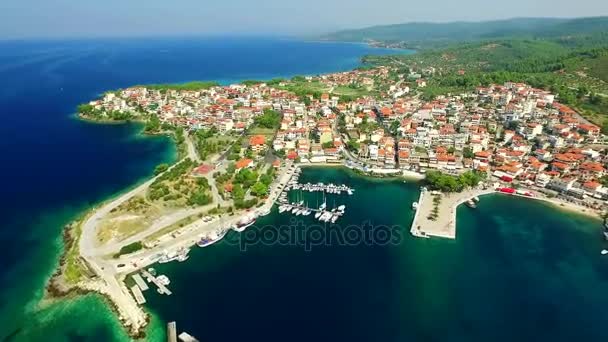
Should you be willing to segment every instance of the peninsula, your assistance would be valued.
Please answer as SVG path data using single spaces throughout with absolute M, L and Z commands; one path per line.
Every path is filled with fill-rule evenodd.
M 83 119 L 104 122 L 141 121 L 147 134 L 170 134 L 178 145 L 179 161 L 172 165 L 161 164 L 156 167 L 154 177 L 123 194 L 97 206 L 66 230 L 66 246 L 60 269 L 51 281 L 49 288 L 55 293 L 68 293 L 75 290 L 93 291 L 106 295 L 132 336 L 142 336 L 149 317 L 141 307 L 142 295 L 126 286 L 127 276 L 157 262 L 187 259 L 188 248 L 195 244 L 207 245 L 221 239 L 228 230 L 269 212 L 299 165 L 342 165 L 370 175 L 426 178 L 428 190 L 422 193 L 418 209 L 429 214 L 418 214 L 412 227 L 413 235 L 455 237 L 455 207 L 464 200 L 500 189 L 518 189 L 527 197 L 558 200 L 595 214 L 605 211 L 608 195 L 608 177 L 606 173 L 606 139 L 602 132 L 604 118 L 591 113 L 588 104 L 595 102 L 594 108 L 601 108 L 605 100 L 582 86 L 553 93 L 550 84 L 524 82 L 521 74 L 484 75 L 478 65 L 459 65 L 449 57 L 436 59 L 437 53 L 419 56 L 395 56 L 367 59 L 375 64 L 347 72 L 265 81 L 248 81 L 227 86 L 205 82 L 176 85 L 136 86 L 106 93 L 100 98 L 79 106 L 78 115 Z M 426 220 L 421 226 L 441 227 L 436 233 L 417 228 L 417 219 Z M 591 82 L 596 90 L 606 87 L 604 80 L 594 78 Z M 501 46 L 486 44 L 475 49 L 494 50 Z M 568 97 L 571 91 L 580 94 L 574 100 Z M 564 74 L 577 74 L 580 70 L 564 70 Z M 412 203 L 403 203 L 405 211 Z

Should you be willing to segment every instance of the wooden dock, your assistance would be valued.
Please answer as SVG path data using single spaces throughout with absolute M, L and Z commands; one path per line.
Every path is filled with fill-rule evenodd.
M 140 291 L 145 291 L 149 289 L 149 288 L 147 284 L 143 279 L 139 273 L 135 273 L 137 274 L 132 275 L 132 277 L 135 282 L 139 287 L 142 290 Z
M 138 285 L 133 285 L 131 288 L 131 292 L 132 292 L 136 300 L 137 304 L 141 305 L 146 303 L 145 297 L 143 295 Z
M 177 342 L 176 329 L 176 322 L 174 321 L 167 323 L 167 341 L 170 342 Z
M 152 282 L 153 283 L 158 287 L 160 295 L 161 294 L 171 295 L 172 293 L 166 286 L 159 282 L 157 278 L 153 276 L 147 271 L 143 270 L 142 273 L 143 277 L 145 277 L 148 282 Z

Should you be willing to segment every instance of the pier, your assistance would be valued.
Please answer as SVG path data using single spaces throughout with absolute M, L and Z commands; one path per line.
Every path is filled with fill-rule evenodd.
M 459 205 L 473 198 L 493 193 L 495 193 L 495 189 L 474 189 L 459 193 L 451 193 L 449 194 L 422 190 L 420 196 L 418 203 L 418 207 L 409 233 L 415 236 L 424 238 L 433 237 L 438 237 L 450 239 L 456 239 L 456 212 Z M 433 200 L 434 195 L 441 196 L 441 201 L 437 206 L 438 210 L 437 215 L 434 219 L 431 219 L 435 204 Z
M 133 285 L 131 288 L 131 292 L 132 292 L 136 301 L 138 305 L 141 305 L 146 303 L 146 301 L 138 285 Z
M 297 179 L 293 179 L 285 188 L 286 191 L 293 190 L 299 190 L 311 192 L 324 192 L 330 194 L 341 194 L 344 192 L 349 195 L 353 195 L 355 189 L 349 187 L 343 184 L 338 185 L 334 184 L 314 183 L 316 184 L 311 183 L 301 184 L 297 182 Z
M 418 237 L 424 238 L 428 238 L 431 237 L 425 234 L 427 233 L 422 232 L 417 225 L 418 221 L 418 217 L 420 214 L 420 209 L 424 196 L 425 192 L 427 192 L 426 188 L 422 188 L 421 191 L 418 201 L 418 209 L 416 210 L 414 218 L 411 227 L 410 232 L 413 236 Z
M 167 341 L 170 342 L 177 342 L 176 329 L 176 322 L 174 321 L 167 323 Z
M 199 342 L 196 338 L 185 332 L 181 332 L 178 337 L 180 341 L 185 342 Z
M 143 279 L 140 274 L 136 273 L 137 274 L 132 275 L 132 277 L 135 282 L 139 287 L 141 291 L 145 291 L 149 289 L 148 285 L 147 284 Z
M 173 293 L 155 277 L 151 275 L 148 271 L 144 270 L 143 272 L 142 270 L 142 275 L 145 277 L 148 282 L 151 282 L 155 284 L 158 288 L 158 292 L 161 294 L 171 295 Z

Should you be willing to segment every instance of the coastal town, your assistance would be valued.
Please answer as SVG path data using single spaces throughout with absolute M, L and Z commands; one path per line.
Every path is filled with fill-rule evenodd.
M 607 145 L 599 127 L 583 117 L 574 109 L 559 102 L 559 95 L 521 83 L 490 84 L 464 93 L 424 97 L 421 92 L 438 71 L 431 67 L 410 67 L 378 66 L 324 75 L 219 86 L 213 83 L 197 86 L 138 86 L 106 93 L 100 98 L 79 107 L 79 115 L 84 119 L 102 121 L 143 121 L 147 133 L 172 135 L 183 148 L 178 162 L 173 165 L 158 165 L 153 179 L 97 208 L 79 223 L 81 234 L 73 251 L 80 256 L 65 265 L 64 271 L 78 287 L 103 293 L 114 303 L 123 321 L 134 335 L 140 334 L 148 319 L 140 306 L 146 302 L 141 292 L 148 288 L 137 272 L 144 270 L 144 278 L 157 285 L 160 293 L 170 294 L 165 280 L 145 269 L 157 262 L 184 261 L 191 246 L 205 247 L 221 239 L 229 229 L 241 232 L 253 223 L 256 217 L 268 215 L 277 201 L 282 209 L 307 216 L 311 211 L 286 201 L 285 188 L 330 189 L 352 193 L 355 189 L 297 183 L 299 168 L 311 165 L 344 166 L 364 175 L 437 180 L 425 186 L 417 203 L 403 203 L 404 210 L 417 209 L 411 233 L 419 238 L 433 236 L 455 238 L 456 206 L 483 195 L 498 192 L 545 200 L 598 216 L 605 211 L 608 198 Z M 133 273 L 137 274 L 131 287 L 126 285 Z M 328 214 L 328 219 L 338 219 L 339 215 Z M 325 214 L 324 207 L 315 210 Z

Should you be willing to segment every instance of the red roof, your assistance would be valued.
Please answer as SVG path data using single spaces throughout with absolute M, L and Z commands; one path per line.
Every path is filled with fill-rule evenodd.
M 261 135 L 255 135 L 251 137 L 250 138 L 249 142 L 251 146 L 255 146 L 264 145 L 265 143 L 265 136 Z
M 251 166 L 254 160 L 248 159 L 242 159 L 238 161 L 237 161 L 235 165 L 236 169 L 240 169 Z
M 201 165 L 195 168 L 193 172 L 196 174 L 202 175 L 206 175 L 207 174 L 214 169 L 214 165 L 202 164 Z

